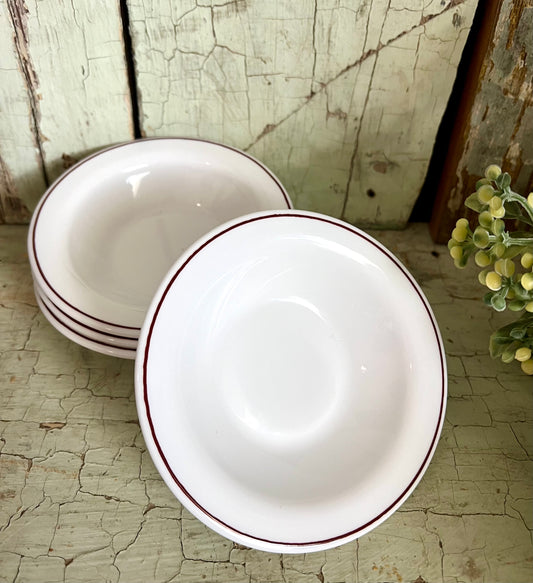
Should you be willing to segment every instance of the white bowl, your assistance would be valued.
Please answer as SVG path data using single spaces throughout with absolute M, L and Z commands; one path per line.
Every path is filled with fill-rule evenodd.
M 386 519 L 405 501 L 425 472 L 437 444 L 444 417 L 447 388 L 445 356 L 437 324 L 425 296 L 407 270 L 385 247 L 359 230 L 339 220 L 313 213 L 289 211 L 253 214 L 231 221 L 198 240 L 171 268 L 154 297 L 140 335 L 136 363 L 136 399 L 142 431 L 154 463 L 172 492 L 193 514 L 218 533 L 238 543 L 266 551 L 300 553 L 332 548 L 361 536 Z
M 136 350 L 138 341 L 135 339 L 117 335 L 104 333 L 89 326 L 85 325 L 70 317 L 54 304 L 38 286 L 36 283 L 34 283 L 35 293 L 46 307 L 55 319 L 69 328 L 78 335 L 94 341 L 119 348 L 124 348 Z
M 45 317 L 52 326 L 65 337 L 83 347 L 105 355 L 132 360 L 136 358 L 136 349 L 121 348 L 106 342 L 101 342 L 80 334 L 74 331 L 71 326 L 56 317 L 48 308 L 35 288 L 35 295 L 38 306 Z
M 28 237 L 28 248 L 33 275 L 39 286 L 60 309 L 82 323 L 105 332 L 134 337 L 138 334 L 152 296 L 169 267 L 190 244 L 214 227 L 235 217 L 254 211 L 291 208 L 290 200 L 283 186 L 265 166 L 247 154 L 226 146 L 196 139 L 176 138 L 156 138 L 135 141 L 111 147 L 86 158 L 60 177 L 47 191 L 33 214 Z

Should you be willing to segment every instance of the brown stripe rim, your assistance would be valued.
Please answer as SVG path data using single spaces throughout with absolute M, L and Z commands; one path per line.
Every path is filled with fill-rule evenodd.
M 39 304 L 39 308 L 46 318 L 47 318 L 53 326 L 54 322 L 67 329 L 74 335 L 87 341 L 106 348 L 111 348 L 116 351 L 124 351 L 133 357 L 136 353 L 136 349 L 119 347 L 115 345 L 96 340 L 83 335 L 73 329 L 61 320 L 49 310 L 40 297 L 37 291 L 35 291 L 36 296 L 39 296 L 37 300 Z M 104 353 L 113 357 L 109 350 Z M 84 346 L 84 348 L 89 348 L 88 346 Z M 57 331 L 61 333 L 61 329 Z

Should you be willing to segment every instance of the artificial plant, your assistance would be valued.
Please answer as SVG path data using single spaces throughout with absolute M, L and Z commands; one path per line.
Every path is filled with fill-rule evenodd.
M 448 247 L 457 268 L 464 268 L 472 255 L 477 266 L 482 269 L 478 275 L 479 282 L 489 289 L 483 297 L 483 302 L 499 312 L 509 309 L 517 314 L 516 320 L 498 329 L 491 334 L 489 346 L 491 356 L 507 363 L 518 360 L 523 372 L 533 376 L 533 233 L 530 229 L 533 225 L 533 192 L 525 197 L 511 190 L 511 177 L 494 164 L 486 169 L 484 177 L 477 182 L 476 191 L 465 200 L 465 206 L 478 213 L 477 225 L 472 229 L 467 218 L 460 218 L 452 232 Z

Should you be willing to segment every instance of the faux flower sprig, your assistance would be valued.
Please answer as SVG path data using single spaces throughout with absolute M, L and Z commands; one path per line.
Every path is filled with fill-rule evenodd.
M 512 191 L 510 174 L 502 172 L 498 165 L 490 165 L 485 172 L 485 176 L 476 183 L 476 191 L 466 199 L 464 205 L 478 213 L 478 224 L 472 229 L 467 218 L 458 219 L 447 247 L 457 268 L 464 268 L 472 255 L 477 266 L 483 269 L 478 274 L 479 282 L 490 290 L 483 296 L 483 301 L 497 311 L 509 310 L 523 313 L 518 319 L 494 332 L 490 338 L 490 355 L 507 363 L 516 360 L 520 362 L 523 372 L 533 376 L 533 232 L 517 231 L 510 232 L 504 219 L 510 219 L 533 227 L 533 192 L 526 198 Z

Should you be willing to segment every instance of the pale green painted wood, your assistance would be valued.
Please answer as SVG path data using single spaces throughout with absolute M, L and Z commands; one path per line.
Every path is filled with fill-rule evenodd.
M 436 134 L 451 88 L 477 0 L 448 1 L 373 1 L 309 0 L 300 1 L 217 0 L 128 0 L 143 134 L 196 136 L 235 145 L 258 157 L 276 172 L 289 191 L 297 207 L 324 212 L 360 224 L 403 227 L 422 186 Z M 72 162 L 93 150 L 134 137 L 118 2 L 33 0 L 0 0 L 5 11 L 0 22 L 5 65 L 2 69 L 2 108 L 8 113 L 2 122 L 3 197 L 23 201 L 8 220 L 27 217 L 44 187 L 44 173 L 52 181 Z M 5 7 L 19 8 L 21 16 L 17 30 Z
M 32 59 L 39 81 L 41 123 L 40 130 L 43 136 L 43 153 L 49 177 L 54 180 L 63 170 L 62 158 L 63 154 L 77 158 L 94 149 L 132 138 L 131 107 L 118 2 L 110 2 L 106 0 L 74 0 L 70 2 L 51 0 L 37 2 L 26 0 L 29 9 L 28 30 Z
M 45 188 L 45 183 L 39 151 L 33 131 L 33 121 L 30 102 L 24 78 L 19 68 L 20 64 L 14 49 L 13 33 L 6 1 L 0 0 L 0 218 L 0 222 L 14 223 L 27 221 L 30 214 L 29 209 Z
M 478 0 L 448 1 L 360 1 L 324 0 L 292 2 L 286 0 L 221 2 L 205 0 L 160 1 L 130 0 L 129 5 L 141 111 L 141 128 L 145 135 L 186 135 L 218 140 L 246 150 L 266 163 L 282 180 L 297 206 L 345 218 L 353 223 L 400 227 L 405 224 L 423 184 L 438 127 L 455 78 L 457 66 Z
M 437 131 L 449 98 L 464 45 L 473 17 L 476 2 L 465 2 L 430 19 L 423 26 L 417 26 L 388 43 L 379 51 L 372 80 L 368 88 L 367 105 L 363 116 L 357 153 L 349 186 L 349 193 L 344 218 L 364 225 L 403 226 L 408 220 L 425 178 Z M 368 197 L 369 192 L 375 192 L 375 197 Z
M 1 108 L 8 108 L 7 115 L 3 115 L 1 151 L 5 165 L 5 175 L 10 176 L 12 186 L 31 212 L 44 189 L 42 167 L 50 182 L 60 175 L 69 164 L 92 151 L 133 137 L 131 103 L 125 61 L 119 3 L 102 0 L 40 0 L 1 0 L 0 33 L 3 57 L 8 61 L 6 69 L 0 72 L 4 79 L 9 77 L 9 82 L 3 84 Z M 21 141 L 18 150 L 10 151 L 9 143 Z

